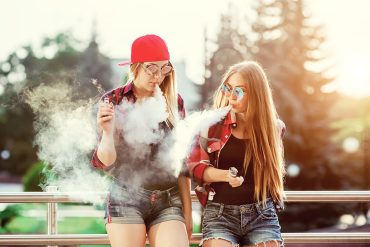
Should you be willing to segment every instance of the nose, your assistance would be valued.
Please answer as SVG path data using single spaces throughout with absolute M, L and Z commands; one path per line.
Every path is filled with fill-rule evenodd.
M 237 99 L 237 96 L 232 92 L 230 92 L 230 93 L 226 95 L 229 99 L 230 101 L 230 99 L 234 101 L 238 100 Z
M 159 69 L 157 72 L 153 74 L 154 76 L 154 78 L 161 78 L 162 77 L 162 73 Z

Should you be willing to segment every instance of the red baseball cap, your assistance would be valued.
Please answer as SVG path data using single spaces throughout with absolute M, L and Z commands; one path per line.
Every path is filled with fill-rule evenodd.
M 132 44 L 131 49 L 131 60 L 121 62 L 117 65 L 122 66 L 139 62 L 147 62 L 169 60 L 170 56 L 167 45 L 164 40 L 160 37 L 156 35 L 152 34 L 148 34 L 140 37 L 135 40 Z

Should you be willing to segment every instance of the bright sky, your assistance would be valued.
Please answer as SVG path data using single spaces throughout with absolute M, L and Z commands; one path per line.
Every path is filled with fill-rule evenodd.
M 92 25 L 94 18 L 97 22 L 98 40 L 102 52 L 114 58 L 129 57 L 131 42 L 138 36 L 149 33 L 156 33 L 163 37 L 168 44 L 173 60 L 186 60 L 188 74 L 195 82 L 202 82 L 204 45 L 204 27 L 210 36 L 214 37 L 219 25 L 219 15 L 227 10 L 230 0 L 188 0 L 184 1 L 168 0 L 111 0 L 107 1 L 77 0 L 0 0 L 2 11 L 0 16 L 1 32 L 0 60 L 5 59 L 9 53 L 24 45 L 31 43 L 38 45 L 43 37 L 50 36 L 65 30 L 71 30 L 76 37 L 83 41 L 88 41 L 91 35 Z M 324 24 L 327 35 L 326 50 L 329 54 L 334 66 L 332 72 L 337 78 L 332 87 L 355 97 L 370 95 L 370 36 L 368 32 L 370 1 L 366 0 L 307 0 L 307 5 L 317 22 Z M 247 11 L 253 1 L 233 0 L 234 4 Z M 241 11 L 238 18 L 243 21 L 243 15 Z

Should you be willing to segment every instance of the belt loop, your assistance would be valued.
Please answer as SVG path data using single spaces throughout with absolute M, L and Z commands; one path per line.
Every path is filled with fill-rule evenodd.
M 261 212 L 261 205 L 259 205 L 263 202 L 261 201 L 259 201 L 254 204 L 255 206 L 256 211 L 260 214 Z
M 167 196 L 169 204 L 169 206 L 172 206 L 171 199 L 171 195 L 169 190 L 167 190 Z
M 218 216 L 220 216 L 223 212 L 224 208 L 224 204 L 222 202 L 220 205 L 219 213 L 218 211 Z

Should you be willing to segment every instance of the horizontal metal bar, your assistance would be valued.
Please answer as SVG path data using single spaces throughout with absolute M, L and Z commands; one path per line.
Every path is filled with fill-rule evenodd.
M 54 245 L 75 244 L 109 244 L 109 242 L 107 234 L 63 234 L 47 235 L 34 234 L 30 235 L 0 235 L 0 245 Z
M 59 234 L 55 235 L 0 235 L 0 245 L 55 245 L 78 244 L 109 244 L 108 236 L 105 234 Z M 370 233 L 281 233 L 285 243 L 296 243 L 294 244 L 303 243 L 370 243 Z M 199 233 L 193 235 L 190 244 L 199 244 L 203 235 Z
M 370 201 L 370 191 L 286 191 L 286 196 L 285 201 L 290 202 L 363 202 Z M 84 192 L 85 193 L 73 192 L 75 193 L 67 192 L 0 192 L 0 203 L 7 203 L 48 202 L 83 202 L 81 198 L 87 198 L 88 193 Z M 89 194 L 100 197 L 105 198 L 108 192 L 97 192 Z M 196 202 L 198 201 L 193 190 L 192 195 L 192 200 Z
M 286 191 L 286 197 L 285 201 L 290 202 L 361 202 L 370 201 L 370 191 Z
M 74 193 L 68 192 L 0 192 L 0 203 L 32 203 L 37 202 L 41 203 L 54 202 L 83 202 L 83 198 L 87 198 L 89 195 L 89 193 L 77 192 L 72 192 Z M 95 193 L 90 193 L 91 196 L 102 197 L 103 200 L 106 196 L 108 192 L 97 192 Z
M 370 243 L 370 232 L 360 232 L 362 233 L 357 232 L 345 233 L 342 232 L 338 233 L 281 233 L 285 243 L 341 243 Z

